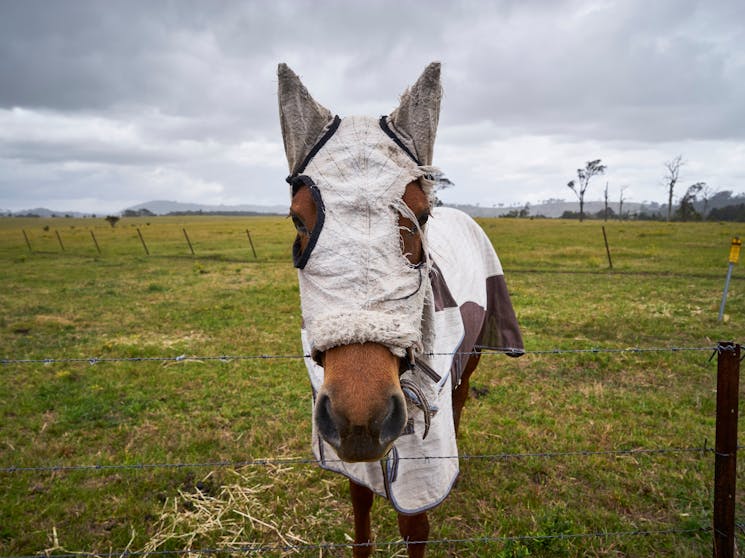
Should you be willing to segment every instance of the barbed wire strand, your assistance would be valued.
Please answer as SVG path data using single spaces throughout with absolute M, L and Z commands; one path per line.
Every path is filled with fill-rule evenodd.
M 311 358 L 309 354 L 267 354 L 245 355 L 189 355 L 184 354 L 175 356 L 159 356 L 149 357 L 145 356 L 127 357 L 53 357 L 31 358 L 0 358 L 0 365 L 23 364 L 56 364 L 87 363 L 91 365 L 102 363 L 135 362 L 184 362 L 217 361 L 226 362 L 248 360 L 267 360 L 306 359 Z M 656 352 L 711 352 L 715 354 L 722 351 L 734 351 L 734 347 L 722 347 L 718 346 L 684 347 L 644 347 L 610 348 L 596 347 L 576 349 L 562 349 L 558 348 L 530 350 L 520 348 L 479 346 L 473 351 L 435 352 L 427 352 L 424 356 L 468 356 L 477 354 L 486 355 L 497 354 L 530 355 L 601 354 L 636 354 Z
M 269 466 L 341 463 L 342 459 L 326 459 L 321 462 L 311 457 L 290 457 L 286 458 L 265 458 L 237 461 L 218 461 L 196 462 L 118 464 L 64 465 L 14 466 L 0 467 L 0 473 L 49 472 L 98 471 L 119 470 L 173 469 L 194 468 L 235 468 Z M 580 450 L 545 452 L 502 453 L 486 454 L 469 454 L 445 456 L 413 457 L 399 456 L 399 460 L 414 460 L 433 461 L 437 460 L 488 461 L 506 461 L 514 459 L 546 459 L 567 457 L 618 456 L 635 456 L 677 454 L 687 453 L 704 455 L 714 452 L 706 440 L 703 446 L 695 447 L 643 448 L 608 450 Z
M 622 538 L 648 536 L 678 535 L 711 532 L 712 528 L 705 526 L 694 528 L 682 529 L 636 530 L 611 532 L 605 531 L 548 535 L 530 535 L 497 537 L 489 536 L 462 538 L 443 538 L 424 541 L 379 541 L 367 543 L 340 543 L 256 545 L 245 545 L 221 548 L 206 548 L 175 550 L 126 551 L 99 553 L 81 551 L 62 554 L 47 552 L 34 555 L 4 556 L 0 558 L 67 558 L 121 558 L 145 556 L 176 556 L 188 554 L 223 554 L 227 553 L 258 554 L 269 552 L 295 552 L 300 551 L 350 549 L 366 547 L 406 547 L 412 545 L 425 543 L 429 545 L 456 544 L 486 544 L 587 539 L 594 538 Z

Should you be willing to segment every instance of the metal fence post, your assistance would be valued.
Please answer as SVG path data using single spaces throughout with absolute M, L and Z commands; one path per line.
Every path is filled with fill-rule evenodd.
M 714 558 L 735 558 L 735 502 L 739 389 L 740 345 L 732 342 L 719 342 L 717 346 L 718 356 L 717 379 L 715 461 L 714 503 L 713 520 Z
M 733 237 L 731 243 L 731 247 L 729 255 L 729 261 L 727 274 L 718 316 L 718 321 L 722 322 L 724 315 L 725 308 L 729 287 L 730 281 L 734 265 L 738 262 L 742 240 L 738 237 Z

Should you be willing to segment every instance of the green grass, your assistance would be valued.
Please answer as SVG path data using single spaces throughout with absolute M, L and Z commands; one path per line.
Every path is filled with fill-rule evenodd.
M 0 358 L 188 356 L 299 354 L 299 296 L 290 254 L 293 226 L 284 218 L 159 218 L 124 219 L 113 229 L 101 219 L 0 219 Z M 186 360 L 179 362 L 0 364 L 0 467 L 188 463 L 310 456 L 310 391 L 303 362 L 295 359 L 212 361 Z M 528 349 L 710 346 L 720 339 L 742 342 L 745 329 L 745 283 L 741 265 L 735 268 L 723 324 L 716 321 L 731 237 L 745 232 L 733 224 L 606 223 L 614 269 L 609 273 L 600 225 L 562 220 L 481 220 L 500 255 Z M 0 556 L 27 555 L 50 549 L 104 553 L 131 550 L 185 548 L 186 540 L 175 535 L 194 532 L 193 548 L 220 548 L 233 528 L 243 543 L 345 543 L 352 531 L 345 479 L 308 464 L 241 468 L 167 468 L 0 472 Z M 699 556 L 711 553 L 710 533 L 623 537 L 555 538 L 566 534 L 690 529 L 711 524 L 713 469 L 711 454 L 682 453 L 657 455 L 605 455 L 462 460 L 460 482 L 447 501 L 431 513 L 432 539 L 537 536 L 521 540 L 432 544 L 429 556 Z M 485 355 L 473 381 L 480 395 L 468 402 L 462 424 L 460 453 L 474 455 L 703 446 L 713 444 L 716 365 L 705 352 L 664 352 L 637 354 L 528 355 L 517 360 Z M 395 514 L 380 500 L 374 509 L 374 531 L 380 542 L 398 539 Z M 186 228 L 197 255 L 192 258 L 181 229 Z M 152 255 L 146 256 L 135 229 L 140 229 Z M 258 256 L 252 255 L 245 230 L 250 230 Z M 25 229 L 34 251 L 30 254 L 20 229 Z M 103 253 L 97 253 L 89 231 L 93 230 Z M 349 551 L 333 549 L 323 555 L 348 555 Z M 738 521 L 745 522 L 745 507 L 739 504 Z M 382 547 L 381 557 L 402 550 Z M 64 239 L 62 253 L 54 230 Z

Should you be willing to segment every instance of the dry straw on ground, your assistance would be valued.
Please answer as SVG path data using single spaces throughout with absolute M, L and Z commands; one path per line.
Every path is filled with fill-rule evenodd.
M 229 473 L 236 478 L 213 491 L 209 489 L 212 471 L 197 484 L 195 491 L 179 490 L 178 496 L 166 500 L 155 528 L 155 533 L 144 547 L 143 552 L 152 552 L 164 549 L 196 550 L 190 556 L 200 555 L 198 549 L 210 540 L 210 550 L 231 551 L 247 551 L 253 548 L 272 546 L 287 547 L 310 544 L 293 532 L 292 526 L 287 524 L 288 517 L 283 517 L 270 507 L 272 484 L 257 481 L 256 474 L 238 470 Z M 277 470 L 272 473 L 279 474 L 283 471 Z

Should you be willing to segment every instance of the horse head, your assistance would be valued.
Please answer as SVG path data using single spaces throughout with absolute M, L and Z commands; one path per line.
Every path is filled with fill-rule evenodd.
M 290 213 L 298 234 L 293 246 L 293 261 L 298 270 L 304 334 L 313 359 L 324 369 L 323 382 L 316 394 L 313 418 L 316 429 L 344 461 L 370 461 L 382 458 L 407 426 L 407 407 L 398 375 L 412 365 L 423 346 L 423 323 L 428 304 L 430 264 L 426 244 L 426 224 L 432 205 L 432 153 L 439 115 L 441 92 L 439 63 L 431 63 L 412 87 L 403 94 L 399 105 L 388 117 L 337 117 L 313 99 L 296 74 L 285 64 L 278 65 L 280 121 L 289 168 L 292 199 Z

